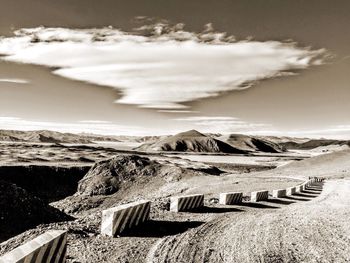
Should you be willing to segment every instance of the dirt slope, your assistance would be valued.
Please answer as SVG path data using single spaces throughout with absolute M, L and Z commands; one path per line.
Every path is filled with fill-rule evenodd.
M 310 176 L 317 176 L 329 178 L 343 178 L 350 175 L 350 150 L 349 149 L 345 150 L 321 155 L 306 159 L 298 161 L 292 162 L 288 164 L 269 171 L 265 171 L 257 174 L 257 176 L 261 175 L 264 176 L 291 177 L 295 178 L 306 179 Z

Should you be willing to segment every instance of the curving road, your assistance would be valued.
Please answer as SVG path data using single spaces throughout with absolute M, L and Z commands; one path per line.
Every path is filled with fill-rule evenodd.
M 280 205 L 287 204 L 280 209 L 255 209 L 247 213 L 226 213 L 221 215 L 197 228 L 191 230 L 179 235 L 167 237 L 157 242 L 151 250 L 148 256 L 148 262 L 159 263 L 173 263 L 224 262 L 229 263 L 240 262 L 350 262 L 350 180 L 325 181 L 322 189 L 322 185 L 317 185 L 304 194 L 286 199 L 275 200 L 275 203 Z

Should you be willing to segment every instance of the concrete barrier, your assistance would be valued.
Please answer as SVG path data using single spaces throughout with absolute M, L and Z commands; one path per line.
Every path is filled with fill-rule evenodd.
M 298 185 L 294 188 L 296 188 L 296 192 L 298 193 L 302 192 L 302 185 Z
M 149 219 L 151 202 L 147 200 L 139 201 L 122 205 L 115 207 L 110 208 L 102 211 L 101 233 L 112 237 L 123 232 L 124 230 L 129 229 L 138 225 L 144 222 Z
M 286 189 L 279 189 L 277 190 L 273 190 L 272 195 L 274 198 L 285 197 L 286 197 Z
M 51 262 L 64 263 L 66 260 L 67 234 L 67 231 L 57 230 L 50 230 L 30 241 L 18 247 L 4 255 L 0 259 L 0 263 L 25 263 L 29 262 L 32 263 Z
M 241 192 L 231 192 L 229 193 L 220 193 L 219 199 L 219 203 L 225 205 L 239 204 L 242 203 L 243 193 Z
M 309 179 L 310 179 L 314 182 L 323 182 L 324 180 L 324 178 L 322 177 L 309 177 Z
M 306 186 L 308 187 L 313 185 L 314 183 L 314 179 L 312 179 L 307 181 L 306 182 Z
M 268 191 L 255 191 L 257 192 L 252 192 L 251 195 L 251 199 L 249 199 L 253 202 L 256 202 L 261 201 L 268 200 Z
M 286 195 L 292 195 L 296 193 L 296 187 L 290 187 L 286 189 Z
M 170 198 L 170 211 L 176 212 L 187 211 L 195 209 L 204 206 L 204 195 L 200 194 L 196 194 L 198 195 L 191 195 L 178 197 L 174 197 Z
M 308 186 L 308 182 L 304 182 L 302 185 L 302 191 L 305 191 L 306 190 Z

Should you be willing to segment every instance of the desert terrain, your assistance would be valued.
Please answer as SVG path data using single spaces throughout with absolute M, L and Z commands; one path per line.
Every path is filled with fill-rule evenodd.
M 170 136 L 156 136 L 144 137 L 81 135 L 45 131 L 27 132 L 10 131 L 2 130 L 0 137 L 0 256 L 50 229 L 68 230 L 67 262 L 272 262 L 350 262 L 350 198 L 350 141 L 281 137 L 270 137 L 239 135 L 204 134 L 193 130 Z M 100 234 L 101 213 L 104 209 L 143 199 L 152 200 L 151 217 L 149 221 L 114 238 Z M 278 189 L 295 186 L 305 181 L 310 177 L 326 178 L 324 182 L 316 183 L 302 193 L 282 198 L 274 198 L 261 202 L 251 202 L 249 196 L 252 191 Z M 187 194 L 205 194 L 205 206 L 195 211 L 174 213 L 169 211 L 169 197 Z M 244 192 L 243 203 L 239 205 L 219 205 L 218 200 L 219 194 L 225 192 Z

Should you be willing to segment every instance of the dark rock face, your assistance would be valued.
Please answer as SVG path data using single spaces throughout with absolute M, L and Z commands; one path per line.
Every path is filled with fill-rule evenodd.
M 120 155 L 111 159 L 97 162 L 90 170 L 79 182 L 78 187 L 78 194 L 97 195 L 106 195 L 115 193 L 120 187 L 123 182 L 128 181 L 134 181 L 137 177 L 146 176 L 154 176 L 159 174 L 162 172 L 162 168 L 160 164 L 147 158 L 134 155 Z
M 60 200 L 75 193 L 77 189 L 78 183 L 90 169 L 91 165 L 81 166 L 61 167 L 53 165 L 9 165 L 9 166 L 0 166 L 0 179 L 16 185 L 24 189 L 29 193 L 40 198 L 42 200 L 47 203 Z
M 0 181 L 0 239 L 2 239 L 8 235 L 18 234 L 19 233 L 43 223 L 57 222 L 70 220 L 72 218 L 59 210 L 46 204 L 40 199 L 30 194 L 25 190 L 14 184 L 4 181 Z

